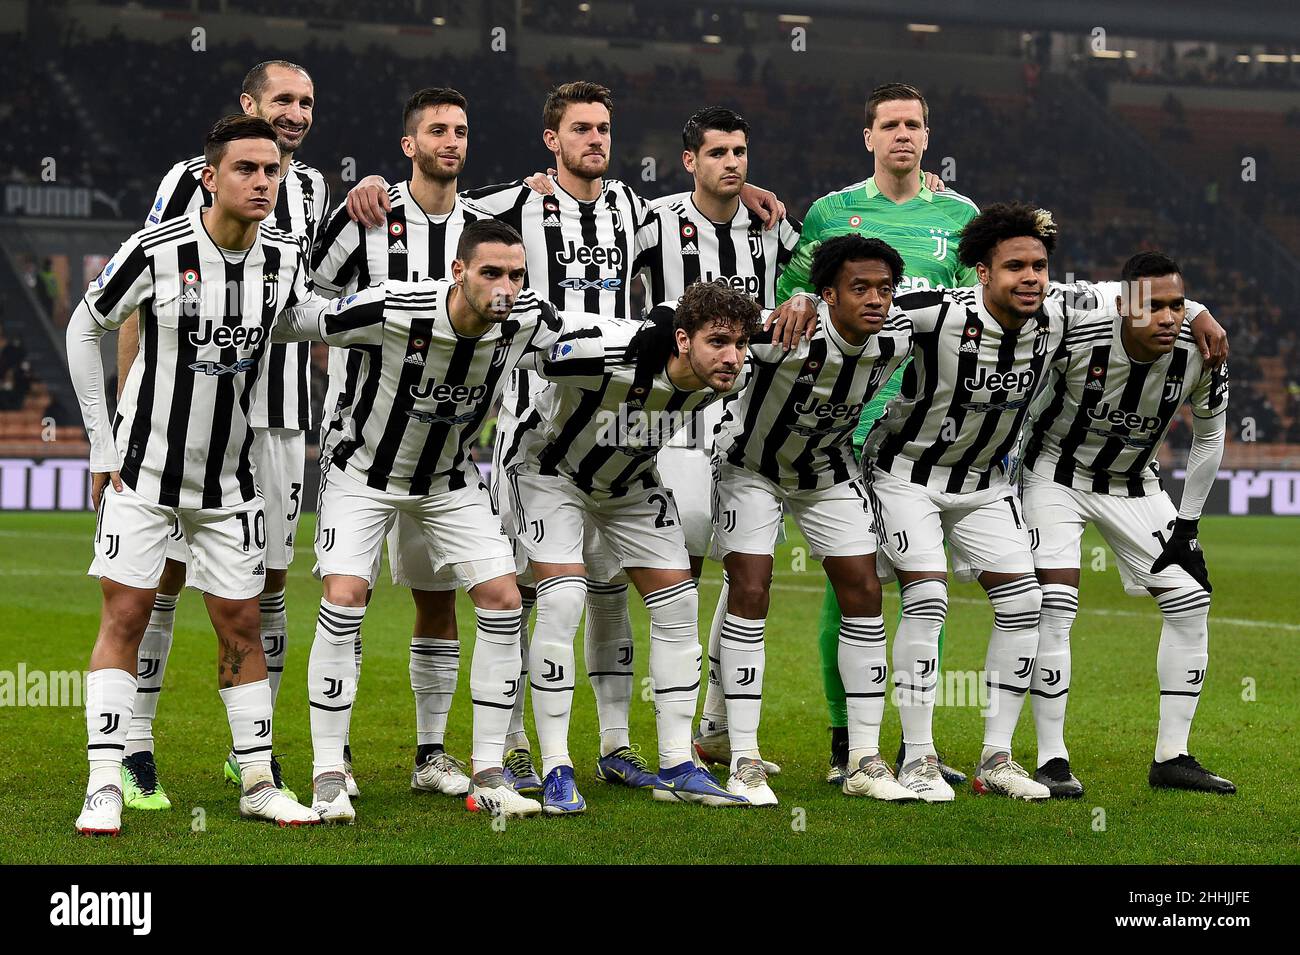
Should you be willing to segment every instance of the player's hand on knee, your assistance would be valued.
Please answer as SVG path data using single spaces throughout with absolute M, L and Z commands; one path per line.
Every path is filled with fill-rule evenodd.
M 123 487 L 118 470 L 109 472 L 98 472 L 92 473 L 91 492 L 91 500 L 93 509 L 98 511 L 100 506 L 104 490 L 110 483 L 115 491 L 121 493 Z
M 359 222 L 368 228 L 375 228 L 381 226 L 392 207 L 387 192 L 388 184 L 382 176 L 372 175 L 366 177 L 349 191 L 346 201 L 347 214 L 352 221 Z
M 1174 565 L 1181 567 L 1208 593 L 1213 593 L 1203 552 L 1197 539 L 1198 521 L 1178 518 L 1169 539 L 1165 541 L 1163 550 L 1153 563 L 1151 570 L 1153 574 L 1159 573 Z

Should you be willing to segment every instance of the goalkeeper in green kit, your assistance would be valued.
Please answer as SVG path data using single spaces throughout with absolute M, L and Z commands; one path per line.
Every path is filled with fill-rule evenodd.
M 874 88 L 866 104 L 865 143 L 874 158 L 874 176 L 814 201 L 803 223 L 802 235 L 793 258 L 779 278 L 777 289 L 778 304 L 800 293 L 813 295 L 808 283 L 812 255 L 825 239 L 853 232 L 883 240 L 899 252 L 905 263 L 905 275 L 895 294 L 941 287 L 951 288 L 977 284 L 974 270 L 963 268 L 956 257 L 960 231 L 980 211 L 972 200 L 948 190 L 932 191 L 925 187 L 920 166 L 928 140 L 928 107 L 920 91 L 908 85 L 893 83 Z M 828 583 L 823 605 L 819 640 L 824 688 L 830 714 L 832 740 L 828 782 L 839 785 L 847 772 L 848 742 L 846 697 L 838 666 L 839 607 Z M 899 394 L 905 363 L 863 412 L 852 442 L 858 454 L 872 424 L 882 415 L 888 402 Z M 952 786 L 965 782 L 965 776 L 942 763 L 939 768 Z M 815 300 L 797 298 L 786 308 L 815 306 Z

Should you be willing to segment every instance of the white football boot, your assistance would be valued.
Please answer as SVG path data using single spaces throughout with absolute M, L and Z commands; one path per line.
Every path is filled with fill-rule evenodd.
M 286 795 L 268 778 L 242 793 L 239 804 L 240 815 L 245 818 L 271 821 L 281 827 L 318 825 L 321 821 L 319 814 L 313 809 L 302 805 Z
M 930 803 L 954 801 L 955 792 L 943 778 L 937 757 L 932 754 L 917 758 L 904 766 L 897 780 L 900 785 L 915 794 L 920 800 Z
M 345 745 L 344 750 L 344 764 L 345 788 L 349 799 L 355 799 L 360 797 L 359 788 L 355 780 L 353 772 L 351 754 L 349 745 Z
M 763 760 L 741 757 L 737 759 L 735 771 L 731 773 L 726 785 L 727 791 L 735 795 L 744 797 L 752 806 L 774 806 L 778 804 L 777 797 L 768 784 L 768 774 Z
M 731 751 L 729 735 L 726 725 L 706 731 L 698 728 L 693 738 L 693 751 L 696 757 L 696 764 L 702 766 L 712 765 L 731 766 Z M 763 759 L 763 764 L 768 776 L 780 775 L 781 767 L 773 762 Z
M 508 785 L 502 773 L 498 772 L 490 774 L 484 773 L 471 779 L 471 784 L 466 800 L 466 808 L 472 812 L 485 812 L 495 816 L 503 816 L 507 818 L 527 817 L 540 814 L 542 807 L 540 802 L 521 795 Z
M 458 796 L 468 795 L 471 787 L 471 780 L 460 763 L 445 752 L 439 750 L 414 769 L 411 779 L 411 790 Z
M 899 802 L 914 801 L 921 798 L 916 792 L 901 785 L 895 778 L 890 768 L 878 753 L 877 755 L 860 759 L 858 768 L 845 778 L 841 788 L 844 794 L 850 796 L 864 796 L 883 801 Z
M 972 782 L 974 792 L 981 794 L 987 793 L 1025 800 L 1045 800 L 1051 798 L 1051 790 L 1045 785 L 1032 779 L 1026 770 L 1010 758 L 1009 752 L 1001 751 L 994 754 L 980 766 Z
M 120 834 L 123 797 L 121 788 L 115 785 L 109 784 L 86 796 L 83 808 L 76 821 L 75 827 L 78 834 L 89 836 L 109 835 L 116 836 Z
M 321 821 L 330 824 L 352 825 L 355 821 L 355 811 L 352 805 L 347 791 L 345 774 L 340 771 L 327 771 L 313 778 L 313 796 L 312 809 L 318 813 Z

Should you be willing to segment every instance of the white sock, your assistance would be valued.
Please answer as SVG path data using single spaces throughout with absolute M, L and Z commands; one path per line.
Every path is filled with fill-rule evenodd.
M 476 608 L 476 636 L 471 665 L 470 684 L 473 711 L 472 772 L 503 766 L 505 740 L 515 696 L 524 691 L 520 681 L 520 661 L 519 634 L 521 626 L 521 609 L 491 610 Z
M 887 665 L 886 633 L 882 615 L 871 617 L 842 617 L 838 638 L 838 667 L 845 689 L 848 720 L 849 751 L 849 768 L 856 769 L 863 758 L 879 755 L 879 734 L 885 706 Z
M 1064 725 L 1071 677 L 1070 632 L 1078 610 L 1078 587 L 1049 583 L 1042 585 L 1042 606 L 1040 616 L 1038 653 L 1030 693 L 1037 740 L 1037 764 L 1040 768 L 1053 758 L 1069 759 L 1064 737 Z
M 588 579 L 586 600 L 587 614 L 584 638 L 584 654 L 589 678 L 596 698 L 602 757 L 629 744 L 629 719 L 634 677 L 633 664 L 633 641 L 627 602 L 627 585 L 602 582 Z
M 698 638 L 698 594 L 693 579 L 644 595 L 651 622 L 650 670 L 654 689 L 659 758 L 659 769 L 664 770 L 691 761 L 691 727 L 699 694 L 701 650 Z
M 936 755 L 932 732 L 932 722 L 937 682 L 938 641 L 948 607 L 946 581 L 937 579 L 921 579 L 901 588 L 902 614 L 895 638 L 892 658 L 895 689 L 895 700 L 899 713 L 905 747 L 904 764 L 909 763 L 921 756 Z
M 722 578 L 722 585 L 711 623 L 707 650 L 708 664 L 708 679 L 700 727 L 700 733 L 714 733 L 727 730 L 727 713 L 726 702 L 722 687 L 720 668 L 721 656 L 720 643 L 723 623 L 727 615 L 727 603 L 729 595 L 729 578 L 724 571 Z
M 225 707 L 232 736 L 232 751 L 238 762 L 241 773 L 243 788 L 246 792 L 259 782 L 271 779 L 270 763 L 272 755 L 273 727 L 271 694 L 268 680 L 259 681 L 223 688 L 219 692 Z
M 178 596 L 156 593 L 154 600 L 153 609 L 138 651 L 136 693 L 128 730 L 125 754 L 130 755 L 141 752 L 154 752 L 153 723 L 155 719 L 168 658 L 173 639 L 174 620 Z
M 528 694 L 522 691 L 517 694 L 512 711 L 506 742 L 506 750 L 519 749 L 527 750 L 531 748 L 524 724 L 525 716 L 525 704 Z M 535 598 L 524 594 L 522 598 L 522 620 L 520 634 L 521 664 L 520 687 L 527 686 L 529 681 L 529 655 L 531 619 L 535 604 Z
M 320 604 L 316 629 L 309 657 L 308 678 L 311 735 L 313 746 L 313 776 L 333 771 L 344 772 L 343 748 L 347 740 L 351 711 L 356 695 L 357 671 L 354 649 L 367 608 L 338 606 L 322 598 Z
M 995 752 L 1011 752 L 1012 738 L 1033 676 L 1039 636 L 1038 629 L 1042 592 L 1035 576 L 1027 575 L 989 589 L 988 596 L 994 610 L 994 624 L 989 641 L 985 664 L 986 682 L 990 692 L 989 708 L 985 716 L 984 745 L 980 762 L 986 761 Z
M 1157 657 L 1157 669 L 1160 689 L 1159 724 L 1154 760 L 1163 762 L 1188 752 L 1188 737 L 1208 666 L 1208 615 L 1211 599 L 1209 594 L 1200 588 L 1187 588 L 1161 594 L 1156 598 L 1164 617 Z
M 440 744 L 444 742 L 449 712 L 458 682 L 460 659 L 459 641 L 452 639 L 412 636 L 409 652 L 409 676 L 415 699 L 417 738 L 417 745 Z
M 259 599 L 261 635 L 266 662 L 268 682 L 270 687 L 273 709 L 277 700 L 287 654 L 287 615 L 285 607 L 285 592 L 282 590 L 275 593 L 263 593 Z
M 758 731 L 761 715 L 762 688 L 765 665 L 764 631 L 765 619 L 752 620 L 727 612 L 724 617 L 720 639 L 720 669 L 726 707 L 731 756 L 731 767 L 734 772 L 738 758 L 759 758 Z
M 568 735 L 576 670 L 573 642 L 582 615 L 587 584 L 582 576 L 570 575 L 550 578 L 536 585 L 536 622 L 530 644 L 529 676 L 538 743 L 544 776 L 559 765 L 572 766 L 568 746 Z
M 136 677 L 121 669 L 102 669 L 92 671 L 88 674 L 85 685 L 85 716 L 88 736 L 87 755 L 90 770 L 86 792 L 87 796 L 110 784 L 121 789 L 121 768 L 137 686 Z

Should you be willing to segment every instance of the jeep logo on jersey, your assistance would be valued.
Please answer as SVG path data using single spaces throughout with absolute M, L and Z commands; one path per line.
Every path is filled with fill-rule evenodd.
M 479 403 L 487 394 L 487 385 L 481 384 L 472 386 L 464 385 L 437 384 L 431 377 L 420 384 L 411 386 L 411 394 L 418 399 L 429 399 L 436 402 L 469 403 Z
M 1089 417 L 1097 421 L 1123 427 L 1132 432 L 1143 432 L 1156 430 L 1161 424 L 1161 419 L 1156 415 L 1144 416 L 1134 413 L 1127 413 L 1119 408 L 1112 409 L 1110 402 L 1105 402 L 1100 405 L 1089 409 L 1088 413 Z
M 864 405 L 860 403 L 855 404 L 826 402 L 818 401 L 815 396 L 811 396 L 804 402 L 794 406 L 793 410 L 800 415 L 811 415 L 820 419 L 837 419 L 850 418 L 856 422 L 861 415 Z
M 624 260 L 622 249 L 617 246 L 607 247 L 603 246 L 591 247 L 578 245 L 570 239 L 556 257 L 556 262 L 565 265 L 573 264 L 592 265 L 617 270 L 622 268 Z
M 197 346 L 211 345 L 221 348 L 241 348 L 256 349 L 266 336 L 266 332 L 260 325 L 254 326 L 241 325 L 232 327 L 226 326 L 210 318 L 202 320 L 198 329 L 190 333 L 190 341 Z
M 985 368 L 979 368 L 974 376 L 965 379 L 963 386 L 972 392 L 984 389 L 991 391 L 1028 391 L 1034 384 L 1037 375 L 1032 368 L 1019 372 L 1011 371 L 1003 372 L 989 371 Z
M 702 281 L 714 282 L 734 290 L 743 292 L 752 297 L 756 297 L 760 290 L 760 282 L 758 276 L 722 275 L 715 275 L 706 271 L 702 277 Z

